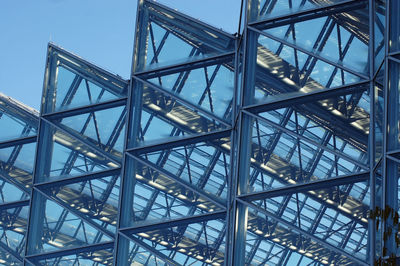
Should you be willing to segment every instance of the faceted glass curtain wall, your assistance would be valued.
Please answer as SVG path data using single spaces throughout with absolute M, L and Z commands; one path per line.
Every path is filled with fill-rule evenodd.
M 103 265 L 112 264 L 113 260 L 114 241 L 117 227 L 120 186 L 120 176 L 125 138 L 126 109 L 128 82 L 93 65 L 51 44 L 48 49 L 41 114 L 39 124 L 39 141 L 37 151 L 30 212 L 25 262 L 36 265 Z
M 0 94 L 0 127 L 9 129 L 0 131 L 0 264 L 56 265 L 370 265 L 395 261 L 394 256 L 400 256 L 398 231 L 399 221 L 399 80 L 400 58 L 399 21 L 400 5 L 396 1 L 370 0 L 253 0 L 243 1 L 240 34 L 230 35 L 151 0 L 139 0 L 131 80 L 126 81 L 52 44 L 48 48 L 41 115 Z
M 1 94 L 0 95 L 0 197 L 0 264 L 5 265 L 13 265 L 22 263 L 25 253 L 25 248 L 27 224 L 29 213 L 29 207 L 30 191 L 32 187 L 32 179 L 34 164 L 34 156 L 36 144 L 38 119 L 39 114 L 34 110 Z

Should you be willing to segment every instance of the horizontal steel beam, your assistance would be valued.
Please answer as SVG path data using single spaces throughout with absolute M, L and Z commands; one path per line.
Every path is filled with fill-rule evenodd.
M 120 232 L 127 234 L 136 234 L 142 232 L 157 230 L 161 230 L 167 228 L 186 225 L 190 224 L 199 223 L 207 221 L 221 219 L 225 219 L 227 214 L 226 211 L 218 211 L 190 217 L 183 217 L 183 218 L 164 221 L 150 224 L 144 222 L 143 225 L 138 224 L 137 226 L 126 228 L 119 228 Z
M 327 188 L 331 188 L 337 186 L 356 183 L 359 182 L 368 181 L 370 172 L 362 172 L 362 173 L 340 176 L 334 178 L 312 182 L 278 188 L 267 191 L 258 192 L 241 195 L 237 197 L 248 202 L 259 200 L 291 194 L 296 193 L 302 193 L 315 190 Z
M 62 111 L 59 111 L 50 113 L 42 114 L 42 117 L 50 120 L 54 120 L 62 118 L 69 117 L 86 113 L 99 111 L 100 110 L 108 109 L 112 108 L 126 105 L 127 97 L 122 97 L 124 98 L 121 98 L 105 102 L 98 103 L 79 107 Z
M 298 93 L 285 94 L 276 96 L 276 100 L 272 100 L 271 102 L 256 104 L 244 107 L 244 110 L 257 114 L 258 113 L 265 112 L 287 107 L 292 107 L 296 105 L 304 104 L 334 97 L 341 96 L 354 93 L 363 92 L 369 89 L 369 81 L 360 82 L 334 88 L 314 91 L 307 93 L 298 92 Z
M 91 252 L 99 250 L 108 249 L 114 248 L 114 242 L 112 241 L 108 241 L 108 242 L 78 247 L 74 248 L 66 249 L 50 252 L 34 255 L 27 255 L 25 258 L 32 262 L 36 262 L 37 263 L 41 260 L 54 258 L 67 256 L 87 252 Z
M 152 152 L 161 150 L 170 149 L 177 147 L 198 143 L 209 141 L 212 142 L 218 142 L 218 139 L 226 137 L 230 137 L 231 131 L 230 129 L 228 130 L 220 131 L 207 134 L 204 134 L 192 137 L 177 137 L 162 143 L 158 143 L 153 145 L 149 145 L 134 147 L 136 148 L 127 149 L 126 152 L 129 152 L 134 155 L 138 155 Z
M 0 149 L 6 148 L 14 146 L 26 144 L 31 143 L 35 143 L 37 140 L 37 136 L 35 135 L 36 136 L 32 136 L 15 139 L 8 141 L 0 142 Z
M 135 73 L 134 76 L 145 79 L 149 79 L 168 75 L 192 70 L 195 69 L 226 63 L 232 62 L 234 60 L 235 52 L 229 52 L 218 56 L 214 56 L 186 62 L 180 64 L 176 64 L 162 67 L 158 68 Z

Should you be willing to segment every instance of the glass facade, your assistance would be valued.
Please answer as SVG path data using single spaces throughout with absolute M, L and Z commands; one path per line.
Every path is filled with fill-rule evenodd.
M 151 0 L 139 0 L 131 78 L 127 80 L 106 71 L 50 43 L 48 47 L 42 103 L 40 114 L 0 93 L 0 128 L 0 158 L 0 264 L 9 265 L 353 265 L 395 264 L 400 252 L 399 184 L 400 170 L 400 3 L 388 0 L 251 0 L 243 1 L 238 34 L 231 35 Z

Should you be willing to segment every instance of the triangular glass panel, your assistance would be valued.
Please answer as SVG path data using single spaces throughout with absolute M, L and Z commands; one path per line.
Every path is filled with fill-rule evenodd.
M 196 108 L 188 103 L 177 100 L 174 96 L 160 90 L 147 85 L 140 82 L 136 82 L 136 90 L 140 91 L 143 89 L 142 99 L 140 105 L 142 109 L 134 108 L 135 116 L 138 116 L 140 120 L 140 128 L 135 132 L 130 132 L 136 135 L 135 143 L 132 137 L 128 138 L 128 146 L 131 147 L 149 145 L 179 138 L 194 136 L 219 131 L 230 127 L 230 124 L 209 113 Z
M 66 249 L 75 248 L 112 241 L 111 237 L 105 234 L 103 231 L 99 230 L 100 226 L 95 225 L 84 219 L 76 213 L 75 214 L 57 203 L 49 199 L 39 192 L 34 192 L 33 198 L 34 196 L 35 203 L 39 203 L 41 207 L 35 206 L 35 215 L 31 217 L 30 223 L 40 225 L 35 230 L 36 239 L 32 238 L 29 241 L 29 254 L 33 254 L 44 253 Z
M 195 68 L 179 67 L 174 69 L 170 69 L 166 72 L 162 71 L 142 76 L 152 84 L 169 92 L 212 114 L 229 122 L 234 92 L 234 75 L 233 56 L 221 58 L 215 58 L 211 60 L 196 64 Z
M 42 125 L 41 132 L 43 132 L 41 141 L 45 144 L 40 146 L 39 156 L 47 158 L 39 164 L 37 170 L 38 178 L 37 182 L 41 182 L 68 178 L 85 174 L 98 172 L 119 167 L 119 163 L 109 158 L 104 154 L 93 147 L 69 135 L 63 131 L 57 128 L 53 125 L 43 120 L 41 124 Z
M 45 103 L 43 107 L 43 112 L 47 113 L 69 109 L 87 105 L 100 103 L 111 100 L 126 97 L 128 82 L 117 76 L 105 71 L 62 49 L 51 44 L 48 51 L 48 59 L 46 67 L 45 86 L 44 91 Z
M 250 191 L 260 191 L 283 187 L 292 184 L 297 184 L 308 183 L 313 181 L 329 179 L 339 176 L 347 175 L 366 171 L 370 168 L 367 163 L 367 152 L 358 147 L 354 147 L 339 138 L 335 138 L 330 132 L 324 132 L 317 128 L 314 134 L 323 132 L 320 143 L 314 139 L 310 139 L 303 135 L 292 133 L 283 129 L 280 125 L 267 120 L 253 118 L 252 139 L 250 165 Z
M 78 138 L 82 138 L 87 142 L 118 158 L 122 159 L 122 148 L 121 141 L 123 141 L 125 134 L 125 126 L 126 110 L 125 106 L 118 106 L 116 107 L 84 113 L 78 115 L 65 117 L 60 119 L 57 119 L 53 122 L 55 123 Z
M 29 207 L 26 202 L 24 206 L 19 207 L 6 209 L 2 208 L 0 211 L 0 247 L 8 253 L 16 258 L 20 259 L 24 255 L 25 251 L 25 236 L 27 224 L 27 220 L 29 215 Z M 0 257 L 1 258 L 7 258 L 5 257 Z
M 202 221 L 190 220 L 190 217 L 184 221 L 175 221 L 170 224 L 159 224 L 141 228 L 135 228 L 129 237 L 136 243 L 140 244 L 140 246 L 145 247 L 148 251 L 152 250 L 154 254 L 158 254 L 158 258 L 163 258 L 171 264 L 187 265 L 208 264 L 223 264 L 225 257 L 225 247 L 226 225 L 225 218 L 220 217 L 219 219 L 205 217 Z
M 120 255 L 120 259 L 127 261 L 128 265 L 138 266 L 141 265 L 167 265 L 167 262 L 162 259 L 162 255 L 159 256 L 155 255 L 152 249 L 151 242 L 147 240 L 141 241 L 140 240 L 135 242 L 121 235 L 119 238 L 120 244 L 123 240 L 127 244 L 128 248 L 128 254 Z M 146 249 L 145 247 L 148 247 L 149 244 L 151 248 Z M 118 245 L 121 246 L 121 244 Z
M 35 156 L 34 156 L 36 148 L 36 142 L 32 142 L 34 143 L 16 144 L 16 145 L 0 149 L 0 176 L 6 180 L 10 183 L 16 186 L 21 190 L 27 192 L 32 183 L 32 179 Z
M 8 250 L 3 250 L 0 246 L 0 265 L 11 266 L 21 266 L 23 265 L 22 258 L 18 258 L 10 254 Z
M 250 265 L 280 265 L 284 264 L 291 265 L 316 264 L 323 265 L 332 264 L 336 265 L 357 264 L 364 261 L 365 257 L 361 258 L 356 258 L 357 261 L 350 257 L 336 251 L 328 245 L 322 244 L 313 237 L 294 228 L 285 223 L 281 222 L 280 218 L 272 216 L 258 210 L 255 204 L 254 208 L 250 207 L 248 209 L 247 223 L 245 256 L 244 261 Z
M 176 11 L 152 1 L 143 1 L 139 7 L 139 22 L 137 25 L 137 32 L 136 49 L 134 58 L 136 58 L 134 71 L 137 72 L 150 70 L 173 64 L 181 64 L 229 52 L 233 52 L 235 39 L 232 35 L 225 33 L 220 30 L 198 22 Z
M 38 113 L 37 111 L 18 102 L 0 93 L 0 128 L 5 129 L 0 131 L 0 142 L 4 142 L 9 140 L 31 136 L 35 135 L 37 134 L 38 118 Z
M 64 203 L 69 208 L 81 213 L 82 216 L 86 219 L 98 224 L 106 230 L 113 234 L 115 233 L 118 214 L 118 206 L 120 186 L 119 170 L 112 170 L 106 172 L 88 176 L 82 176 L 81 179 L 75 177 L 74 182 L 55 182 L 50 185 L 42 187 L 38 186 L 37 188 L 51 197 Z
M 29 194 L 27 191 L 23 190 L 15 185 L 6 181 L 6 180 L 2 178 L 0 173 L 0 204 L 2 204 L 12 202 L 29 199 Z
M 225 209 L 225 204 L 223 200 L 217 198 L 215 194 L 224 192 L 226 197 L 226 178 L 219 173 L 216 173 L 218 168 L 223 166 L 214 166 L 214 170 L 212 170 L 208 181 L 203 180 L 202 185 L 189 183 L 190 181 L 163 171 L 157 171 L 155 166 L 148 166 L 145 161 L 138 160 L 128 157 L 126 162 L 134 167 L 126 173 L 126 178 L 130 178 L 135 177 L 135 180 L 128 189 L 133 192 L 126 204 L 131 206 L 131 211 L 128 224 L 123 226 L 129 226 L 170 220 L 189 216 L 206 214 Z M 213 189 L 217 191 L 206 191 Z M 196 171 L 192 170 L 194 175 Z M 182 173 L 183 177 L 186 174 Z M 197 167 L 192 165 L 193 168 Z M 186 171 L 182 169 L 182 172 Z

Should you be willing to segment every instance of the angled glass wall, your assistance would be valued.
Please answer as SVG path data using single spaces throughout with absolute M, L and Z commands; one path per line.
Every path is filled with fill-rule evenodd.
M 399 22 L 400 6 L 397 1 L 353 0 L 322 1 L 262 0 L 242 1 L 242 16 L 239 22 L 239 34 L 231 35 L 151 0 L 139 0 L 131 80 L 124 80 L 52 44 L 48 46 L 41 114 L 0 94 L 0 127 L 9 129 L 0 131 L 0 264 L 13 265 L 397 265 L 400 256 L 398 183 L 400 161 L 398 116 L 400 48 Z

